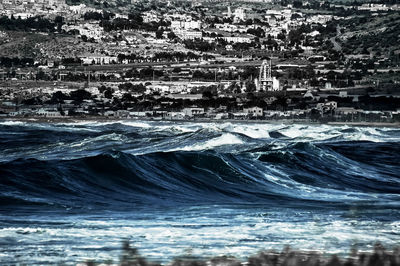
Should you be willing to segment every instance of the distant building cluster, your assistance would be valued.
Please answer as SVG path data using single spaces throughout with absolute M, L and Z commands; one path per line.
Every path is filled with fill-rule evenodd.
M 167 119 L 209 118 L 216 119 L 272 119 L 276 117 L 289 117 L 300 119 L 346 116 L 375 116 L 381 119 L 391 119 L 397 115 L 396 104 L 388 102 L 386 91 L 397 89 L 399 80 L 391 77 L 399 72 L 400 50 L 375 45 L 379 41 L 395 43 L 398 37 L 396 16 L 385 17 L 386 24 L 371 33 L 358 29 L 351 31 L 353 21 L 360 23 L 376 20 L 377 24 L 384 20 L 379 14 L 394 14 L 398 5 L 367 3 L 361 5 L 318 3 L 318 8 L 313 11 L 301 8 L 314 4 L 307 1 L 278 6 L 268 5 L 264 9 L 251 2 L 272 2 L 268 0 L 238 1 L 196 1 L 181 3 L 170 1 L 132 1 L 132 8 L 99 8 L 108 5 L 107 1 L 97 5 L 89 4 L 67 5 L 65 0 L 0 0 L 0 15 L 4 24 L 0 36 L 0 62 L 0 114 L 8 116 L 31 116 L 55 117 L 69 115 L 98 115 L 114 117 L 147 117 Z M 371 92 L 382 88 L 385 92 L 373 98 L 379 102 L 374 110 L 366 110 L 375 104 L 369 97 Z M 383 106 L 389 106 L 390 113 L 371 114 Z M 37 81 L 44 82 L 47 86 L 35 87 Z M 358 92 L 347 96 L 347 89 Z M 379 82 L 386 78 L 385 87 Z M 387 38 L 382 33 L 394 35 Z M 351 12 L 367 15 L 362 17 Z
M 16 18 L 26 19 L 26 18 L 38 15 L 47 15 L 56 11 L 60 12 L 66 10 L 69 8 L 66 4 L 66 0 L 0 0 L 0 15 L 5 15 L 9 17 L 13 16 Z

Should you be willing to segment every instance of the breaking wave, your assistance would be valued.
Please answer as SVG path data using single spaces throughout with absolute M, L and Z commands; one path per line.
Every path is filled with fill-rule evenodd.
M 216 124 L 184 124 L 141 122 L 54 124 L 2 123 L 1 151 L 0 176 L 0 205 L 42 204 L 67 207 L 102 206 L 126 207 L 135 204 L 192 204 L 197 202 L 218 204 L 233 203 L 247 204 L 251 203 L 318 206 L 346 205 L 350 204 L 399 205 L 400 181 L 399 177 L 400 131 L 396 129 L 358 128 L 302 125 L 260 124 L 234 124 L 230 123 Z M 60 129 L 69 133 L 60 136 Z

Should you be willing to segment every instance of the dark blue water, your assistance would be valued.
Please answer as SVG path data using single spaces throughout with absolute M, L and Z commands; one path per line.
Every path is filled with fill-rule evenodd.
M 362 250 L 370 250 L 377 240 L 389 248 L 400 244 L 400 129 L 380 128 L 355 128 L 344 126 L 298 125 L 235 123 L 121 122 L 108 123 L 82 122 L 58 124 L 19 122 L 0 122 L 0 264 L 28 263 L 33 264 L 75 263 L 91 259 L 102 261 L 118 259 L 122 239 L 128 239 L 140 250 L 141 254 L 155 261 L 167 262 L 179 255 L 190 254 L 203 257 L 228 254 L 243 258 L 262 249 L 281 249 L 288 244 L 297 249 L 347 254 L 353 245 Z

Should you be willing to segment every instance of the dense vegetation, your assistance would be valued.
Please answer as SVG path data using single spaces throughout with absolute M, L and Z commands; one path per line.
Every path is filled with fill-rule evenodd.
M 15 58 L 4 57 L 0 57 L 0 66 L 5 67 L 9 67 L 7 68 L 14 67 L 18 67 L 33 66 L 34 62 L 34 59 L 30 58 L 19 58 L 15 57 Z
M 4 16 L 0 18 L 0 29 L 6 30 L 19 31 L 27 31 L 50 32 L 54 32 L 60 28 L 63 22 L 62 17 L 57 17 L 54 22 L 42 17 L 32 17 L 24 19 L 19 18 L 14 18 L 12 15 L 11 18 Z
M 346 54 L 365 54 L 369 55 L 371 53 L 377 56 L 383 55 L 390 56 L 392 60 L 399 61 L 400 45 L 399 43 L 400 29 L 397 25 L 400 25 L 400 15 L 396 13 L 383 16 L 370 16 L 366 14 L 362 16 L 356 16 L 348 20 L 344 20 L 340 21 L 340 25 L 344 28 L 345 35 L 350 37 L 341 40 L 343 43 L 343 52 Z

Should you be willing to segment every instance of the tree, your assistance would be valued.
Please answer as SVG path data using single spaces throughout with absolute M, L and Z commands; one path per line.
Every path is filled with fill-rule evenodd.
M 246 85 L 246 92 L 252 92 L 256 91 L 256 87 L 255 83 L 251 81 L 252 82 L 247 82 Z
M 55 23 L 59 24 L 63 24 L 64 18 L 61 16 L 56 16 L 54 20 Z
M 128 17 L 131 21 L 137 25 L 142 25 L 143 23 L 143 19 L 141 15 L 142 14 L 135 12 L 137 13 L 132 13 L 128 15 Z
M 213 96 L 211 91 L 209 90 L 205 90 L 204 92 L 203 90 L 202 97 L 202 98 L 206 98 L 211 99 Z
M 75 101 L 80 103 L 81 102 L 86 99 L 90 99 L 92 95 L 91 94 L 91 93 L 83 89 L 77 89 L 79 90 L 72 91 L 70 94 L 71 99 Z
M 132 93 L 127 93 L 123 94 L 123 95 L 121 99 L 123 102 L 131 102 L 135 100 L 135 98 L 130 94 Z
M 50 101 L 52 103 L 63 103 L 64 101 L 64 100 L 68 99 L 68 96 L 61 92 L 62 91 L 58 91 L 54 93 L 53 93 L 52 97 Z
M 280 32 L 277 36 L 277 38 L 281 40 L 285 40 L 286 38 L 286 34 L 285 33 L 287 32 L 282 32 L 284 31 Z
M 171 40 L 176 38 L 176 34 L 175 36 L 174 31 L 173 33 L 172 31 L 168 33 L 167 36 L 170 40 L 171 38 Z
M 174 73 L 179 73 L 183 70 L 179 67 L 176 67 L 171 71 Z
M 157 30 L 156 33 L 156 38 L 158 39 L 162 39 L 163 37 L 163 30 Z
M 302 1 L 296 0 L 293 2 L 293 7 L 296 8 L 302 8 L 303 4 Z
M 102 20 L 103 18 L 103 17 L 102 13 L 96 12 L 86 12 L 83 16 L 84 20 Z
M 263 29 L 259 27 L 255 29 L 249 29 L 248 28 L 247 33 L 251 34 L 260 38 L 265 37 L 265 33 Z
M 104 97 L 108 99 L 112 99 L 113 95 L 113 90 L 111 89 L 107 89 L 104 93 Z

